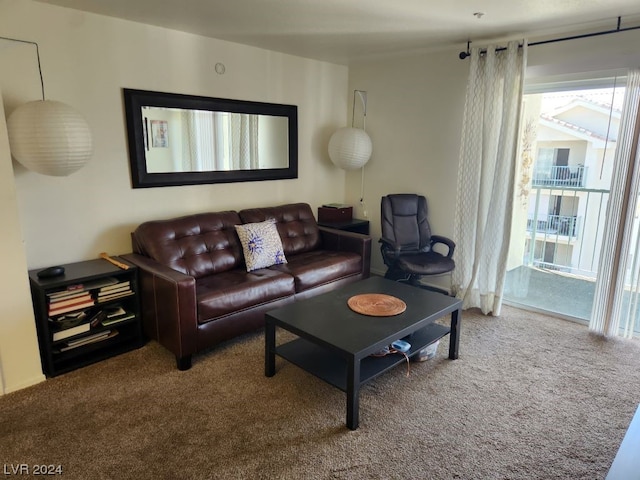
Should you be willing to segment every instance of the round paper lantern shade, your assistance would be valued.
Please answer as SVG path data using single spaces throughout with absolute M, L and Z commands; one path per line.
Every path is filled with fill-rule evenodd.
M 364 130 L 351 127 L 345 127 L 337 130 L 330 139 L 328 147 L 330 157 L 333 163 L 339 167 L 346 170 L 354 170 L 363 167 L 370 158 L 372 151 L 372 143 L 370 137 Z
M 91 132 L 87 123 L 81 115 L 72 108 L 62 102 L 44 100 L 30 102 L 20 106 L 10 115 L 7 124 L 11 153 L 16 160 L 28 169 L 42 174 L 56 176 L 66 176 L 82 167 L 91 157 L 93 148 Z

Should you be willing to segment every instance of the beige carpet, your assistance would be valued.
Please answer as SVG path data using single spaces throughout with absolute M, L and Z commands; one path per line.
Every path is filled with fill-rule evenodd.
M 6 467 L 19 464 L 60 464 L 67 479 L 457 479 L 603 479 L 640 400 L 640 341 L 604 340 L 588 334 L 585 326 L 507 307 L 500 318 L 484 317 L 473 311 L 463 313 L 460 359 L 447 360 L 448 340 L 442 340 L 435 359 L 422 363 L 412 363 L 410 377 L 402 365 L 366 385 L 361 392 L 360 429 L 352 432 L 345 427 L 345 394 L 278 358 L 276 376 L 266 379 L 263 372 L 263 336 L 259 331 L 194 358 L 192 370 L 177 372 L 173 356 L 152 341 L 140 349 L 0 398 L 0 460 Z

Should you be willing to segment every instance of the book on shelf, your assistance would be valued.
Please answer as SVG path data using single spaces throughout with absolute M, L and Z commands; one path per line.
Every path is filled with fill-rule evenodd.
M 67 300 L 85 295 L 90 295 L 92 290 L 100 290 L 103 288 L 111 287 L 118 284 L 118 279 L 111 277 L 105 278 L 79 284 L 70 285 L 66 289 L 47 293 L 46 295 L 50 302 L 54 302 Z
M 93 342 L 109 335 L 112 332 L 109 330 L 105 330 L 94 334 L 88 335 L 75 339 L 69 340 L 67 343 L 68 346 L 80 345 Z
M 106 340 L 112 338 L 118 334 L 118 330 L 106 330 L 101 332 L 91 335 L 86 336 L 78 339 L 67 342 L 66 346 L 60 347 L 60 352 L 64 352 L 76 348 L 94 343 Z
M 100 325 L 103 320 L 107 319 L 107 316 L 105 311 L 101 309 L 97 312 L 93 314 L 93 315 L 88 321 L 89 325 L 90 323 L 91 328 L 94 328 Z
M 53 340 L 54 342 L 90 331 L 90 323 L 84 323 L 73 327 L 58 331 L 53 332 Z
M 48 292 L 47 295 L 49 296 L 62 295 L 84 290 L 83 284 L 79 283 L 78 284 L 74 284 L 66 286 L 63 290 L 59 290 L 52 292 Z
M 130 282 L 131 281 L 127 280 L 125 281 L 121 281 L 117 283 L 105 286 L 101 288 L 100 289 L 100 293 L 112 291 L 122 289 L 125 287 L 130 287 Z
M 104 310 L 108 318 L 112 318 L 124 315 L 127 313 L 125 309 L 120 305 L 114 305 L 106 307 L 105 308 Z
M 136 317 L 134 313 L 126 313 L 123 315 L 117 316 L 105 319 L 101 322 L 102 326 L 109 326 L 129 320 Z
M 88 300 L 92 300 L 91 294 L 88 292 L 83 292 L 79 295 L 76 295 L 70 298 L 64 297 L 60 299 L 50 299 L 49 308 L 61 308 L 65 306 L 70 305 L 81 303 Z
M 88 315 L 89 310 L 80 310 L 78 311 L 70 312 L 66 314 L 63 314 L 54 318 L 49 317 L 49 321 L 51 324 L 52 331 L 56 331 L 65 330 L 69 328 L 74 327 L 80 324 L 85 322 L 88 318 L 87 313 Z
M 88 294 L 83 288 L 78 290 L 63 291 L 57 292 L 47 293 L 46 295 L 50 302 L 61 301 L 74 298 Z
M 81 310 L 79 311 L 75 311 L 59 316 L 55 319 L 56 323 L 61 324 L 65 322 L 75 321 L 80 320 L 87 316 L 87 310 Z M 55 321 L 54 320 L 50 319 L 51 321 Z
M 135 293 L 131 290 L 127 290 L 129 291 L 119 292 L 111 295 L 101 296 L 103 297 L 98 297 L 98 303 L 102 303 L 116 299 L 125 297 L 133 295 Z
M 98 297 L 102 297 L 110 295 L 113 295 L 117 293 L 128 292 L 133 292 L 128 284 L 127 285 L 121 286 L 119 287 L 106 290 L 101 289 L 98 293 Z
M 95 305 L 95 301 L 91 298 L 81 302 L 63 306 L 58 308 L 50 306 L 48 312 L 49 316 L 56 316 L 65 313 L 71 312 L 77 310 L 84 309 Z

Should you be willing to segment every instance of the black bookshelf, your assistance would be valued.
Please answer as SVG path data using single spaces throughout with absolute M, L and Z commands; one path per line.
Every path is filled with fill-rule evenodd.
M 62 265 L 65 270 L 63 275 L 50 278 L 38 278 L 37 273 L 42 269 L 30 270 L 29 277 L 43 372 L 50 378 L 142 346 L 145 342 L 142 330 L 137 267 L 117 257 L 122 263 L 129 265 L 129 269 L 122 269 L 103 259 L 92 260 Z M 87 300 L 76 307 L 75 301 L 64 297 L 72 292 Z M 117 322 L 110 325 L 102 325 L 107 313 L 112 314 L 111 320 Z M 69 335 L 69 327 L 83 330 L 74 335 Z M 54 332 L 62 332 L 67 337 L 54 339 Z M 69 306 L 57 306 L 66 300 Z M 55 296 L 62 295 L 62 301 Z M 92 326 L 91 319 L 97 319 Z M 102 311 L 102 316 L 95 318 Z

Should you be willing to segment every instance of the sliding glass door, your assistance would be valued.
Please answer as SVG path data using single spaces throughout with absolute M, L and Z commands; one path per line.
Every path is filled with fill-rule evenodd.
M 504 299 L 508 303 L 550 312 L 587 322 L 590 316 L 599 262 L 607 260 L 600 258 L 605 214 L 611 183 L 624 90 L 624 80 L 619 78 L 608 86 L 589 88 L 546 87 L 543 91 L 525 95 L 521 150 L 516 181 L 517 188 Z

